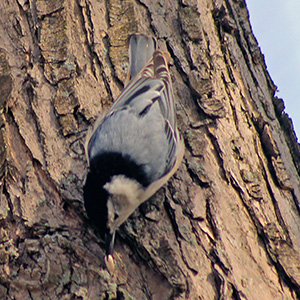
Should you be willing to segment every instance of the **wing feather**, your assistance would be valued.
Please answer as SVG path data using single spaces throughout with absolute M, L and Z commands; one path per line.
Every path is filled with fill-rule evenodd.
M 165 174 L 171 170 L 174 166 L 178 157 L 178 148 L 183 149 L 184 148 L 177 129 L 174 105 L 174 97 L 168 64 L 170 55 L 159 50 L 155 50 L 151 58 L 145 66 L 136 74 L 131 74 L 134 76 L 119 96 L 104 118 L 97 120 L 89 142 L 87 146 L 88 154 L 92 153 L 90 148 L 97 142 L 95 131 L 101 129 L 102 124 L 108 118 L 110 118 L 119 111 L 129 109 L 134 112 L 139 118 L 143 118 L 150 114 L 158 114 L 160 119 L 164 120 L 165 128 L 165 137 L 168 146 L 166 159 Z M 134 73 L 140 68 L 139 63 L 134 68 Z M 180 155 L 182 160 L 182 153 Z

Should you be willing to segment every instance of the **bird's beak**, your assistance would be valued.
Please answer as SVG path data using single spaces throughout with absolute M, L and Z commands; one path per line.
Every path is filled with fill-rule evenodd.
M 115 232 L 114 230 L 112 234 L 108 233 L 106 236 L 106 250 L 105 263 L 107 268 L 111 275 L 112 274 L 114 273 L 114 265 L 115 267 L 114 261 L 113 254 L 112 256 L 114 246 L 115 236 Z

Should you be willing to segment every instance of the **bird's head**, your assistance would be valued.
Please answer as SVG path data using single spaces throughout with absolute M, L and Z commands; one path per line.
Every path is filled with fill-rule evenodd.
M 115 232 L 126 220 L 134 211 L 141 203 L 140 200 L 142 194 L 144 190 L 142 186 L 135 180 L 127 177 L 123 175 L 112 176 L 111 182 L 106 183 L 103 187 L 109 194 L 107 202 L 107 226 L 108 232 L 106 235 L 106 253 L 105 262 L 108 269 L 112 273 L 114 269 L 113 248 L 114 248 Z

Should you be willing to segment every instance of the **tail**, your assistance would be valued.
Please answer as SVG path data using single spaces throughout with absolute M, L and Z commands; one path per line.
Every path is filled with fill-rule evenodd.
M 129 69 L 127 77 L 126 84 L 137 74 L 143 69 L 148 62 L 152 59 L 154 51 L 156 50 L 156 39 L 142 34 L 132 34 L 129 39 Z

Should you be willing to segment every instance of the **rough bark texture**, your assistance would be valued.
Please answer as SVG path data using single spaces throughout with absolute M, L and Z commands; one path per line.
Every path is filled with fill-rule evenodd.
M 300 299 L 300 179 L 299 148 L 291 122 L 284 112 L 283 102 L 275 96 L 276 87 L 267 72 L 264 60 L 250 27 L 246 5 L 243 0 L 167 0 L 163 1 L 141 0 L 2 0 L 0 4 L 1 17 L 0 32 L 0 185 L 1 191 L 0 214 L 0 299 L 178 299 Z M 185 160 L 172 180 L 127 221 L 117 237 L 115 254 L 117 266 L 113 277 L 104 268 L 103 245 L 87 222 L 82 201 L 82 187 L 86 169 L 84 146 L 86 131 L 102 110 L 109 106 L 121 91 L 128 63 L 126 42 L 129 34 L 135 32 L 153 34 L 158 38 L 160 49 L 170 51 L 172 76 L 177 104 L 178 123 L 186 145 Z

